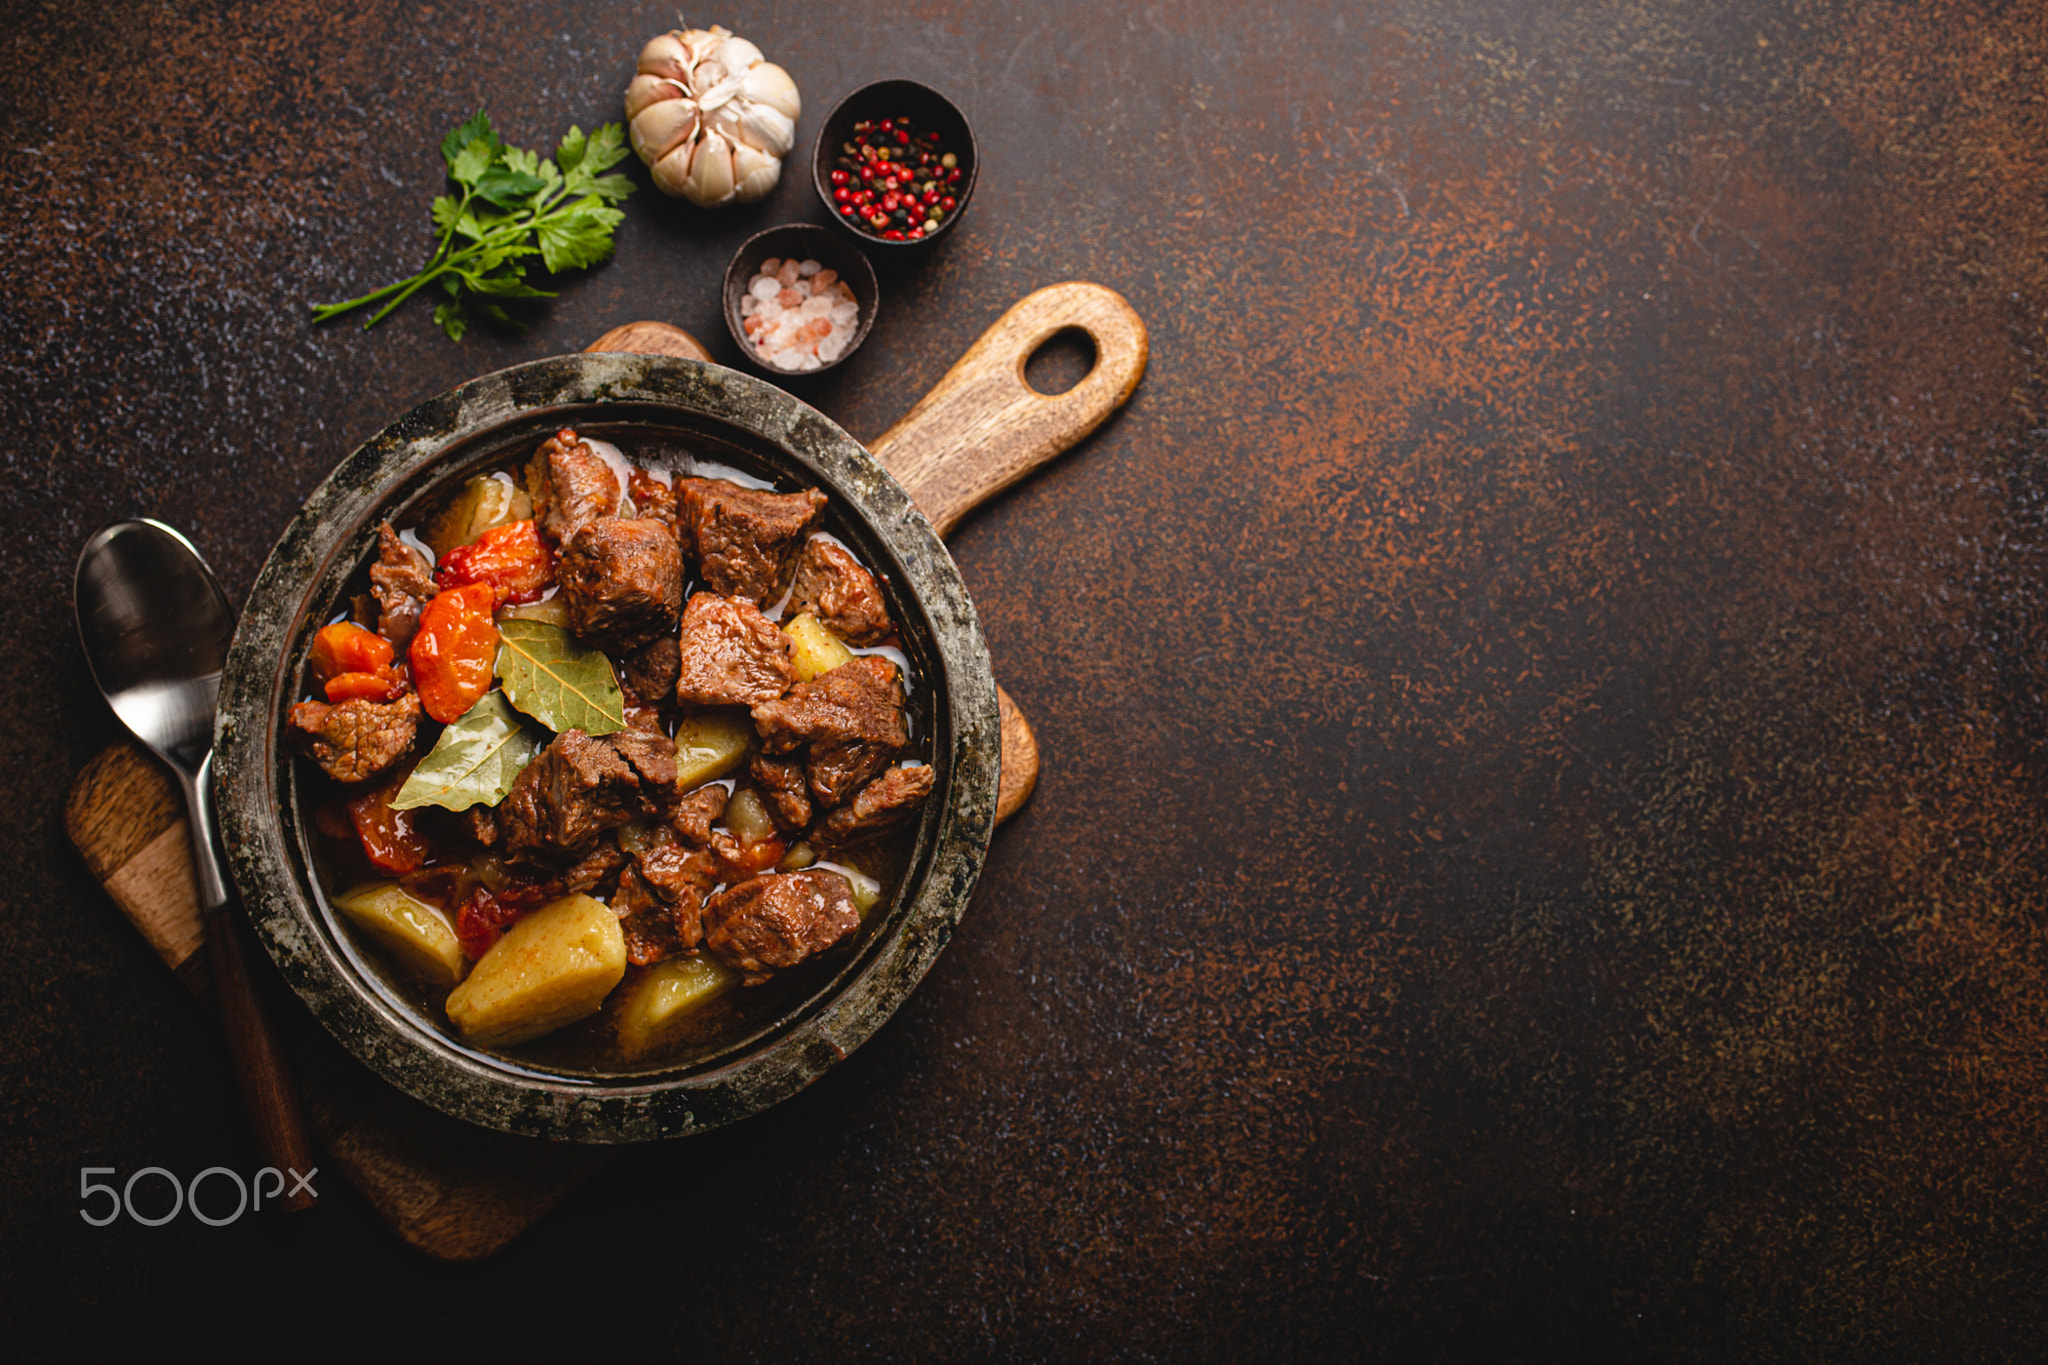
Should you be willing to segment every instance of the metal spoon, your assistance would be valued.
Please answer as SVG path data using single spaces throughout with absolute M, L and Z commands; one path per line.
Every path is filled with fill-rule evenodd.
M 171 767 L 186 798 L 198 903 L 202 909 L 212 978 L 245 1106 L 272 1166 L 310 1181 L 313 1165 L 294 1084 L 270 1019 L 252 988 L 241 939 L 216 845 L 211 776 L 214 719 L 221 672 L 235 628 L 235 612 L 202 559 L 182 534 L 155 520 L 133 520 L 109 525 L 88 540 L 77 564 L 74 601 L 81 641 L 97 686 L 123 724 Z M 287 1209 L 309 1207 L 313 1201 L 304 1184 L 285 1199 Z

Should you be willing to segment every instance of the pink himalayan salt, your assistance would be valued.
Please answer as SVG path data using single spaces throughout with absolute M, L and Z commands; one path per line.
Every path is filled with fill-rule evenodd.
M 770 366 L 788 373 L 814 370 L 844 354 L 858 325 L 858 304 L 847 282 L 811 261 L 782 260 L 771 275 L 764 261 L 762 272 L 754 277 L 741 301 L 742 329 L 757 357 Z M 785 284 L 784 276 L 796 277 Z

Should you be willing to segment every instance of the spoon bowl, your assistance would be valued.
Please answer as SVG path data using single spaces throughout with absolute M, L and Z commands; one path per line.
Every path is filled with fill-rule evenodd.
M 119 522 L 98 532 L 86 544 L 76 567 L 75 602 L 81 639 L 94 679 L 114 712 L 137 738 L 192 780 L 210 752 L 221 670 L 237 623 L 231 605 L 196 550 L 174 529 L 153 520 Z

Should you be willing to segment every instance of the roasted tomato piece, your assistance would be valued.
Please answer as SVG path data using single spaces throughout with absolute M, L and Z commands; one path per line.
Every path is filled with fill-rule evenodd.
M 477 703 L 491 687 L 498 635 L 493 616 L 496 589 L 488 582 L 448 588 L 436 594 L 424 608 L 408 655 L 415 686 L 427 715 L 444 724 L 457 720 Z
M 522 520 L 485 530 L 473 543 L 449 551 L 435 569 L 436 582 L 444 589 L 486 582 L 496 590 L 498 604 L 537 601 L 553 579 L 553 558 L 532 520 Z
M 379 869 L 394 875 L 402 875 L 418 871 L 434 853 L 432 842 L 416 823 L 417 811 L 392 811 L 390 803 L 410 772 L 409 763 L 405 772 L 367 793 L 348 802 L 347 809 L 356 834 L 366 856 Z
M 510 926 L 545 900 L 546 887 L 516 884 L 494 893 L 482 885 L 477 885 L 463 902 L 456 916 L 456 933 L 463 951 L 472 960 L 478 960 L 490 949 Z
M 326 625 L 316 633 L 309 654 L 316 685 L 325 686 L 339 676 L 354 673 L 375 674 L 392 666 L 395 652 L 390 643 L 374 632 L 348 621 Z M 348 699 L 334 696 L 330 690 L 328 697 L 330 703 Z

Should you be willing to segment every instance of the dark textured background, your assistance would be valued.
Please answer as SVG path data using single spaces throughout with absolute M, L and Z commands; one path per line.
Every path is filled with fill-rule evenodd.
M 304 309 L 414 268 L 442 131 L 481 102 L 520 143 L 613 117 L 639 42 L 672 18 L 662 5 L 7 4 L 0 22 L 0 377 L 7 592 L 0 986 L 0 1304 L 25 1334 L 285 1324 L 284 1342 L 533 1347 L 642 1333 L 712 1359 L 1302 1359 L 1376 1354 L 1982 1358 L 2038 1342 L 2048 1275 L 2048 861 L 2038 819 L 2048 773 L 2043 344 L 2048 305 L 2048 11 L 2040 4 L 1757 4 L 741 5 L 716 14 L 793 71 L 808 106 L 799 148 L 840 93 L 884 74 L 938 83 L 975 118 L 986 162 L 972 212 L 932 259 L 896 278 L 861 356 L 802 392 L 862 438 L 880 433 L 1013 298 L 1080 277 L 1121 289 L 1151 326 L 1153 367 L 1127 410 L 1077 453 L 967 523 L 954 542 L 1007 686 L 1035 719 L 1048 761 L 1035 801 L 998 842 L 964 931 L 896 1021 L 815 1089 L 740 1129 L 622 1159 L 496 1262 L 452 1271 L 414 1259 L 335 1184 L 316 1223 L 88 1229 L 77 1218 L 80 1166 L 254 1167 L 213 1030 L 95 888 L 62 839 L 57 800 L 73 771 L 113 736 L 70 633 L 70 561 L 98 523 L 141 512 L 184 526 L 237 594 L 302 496 L 352 445 L 416 402 L 484 369 L 569 349 L 634 316 L 677 321 L 721 350 L 714 282 L 743 235 L 817 210 L 799 174 L 763 205 L 710 215 L 636 195 L 615 258 L 536 315 L 533 334 L 447 343 L 414 307 L 372 332 L 305 326 Z

